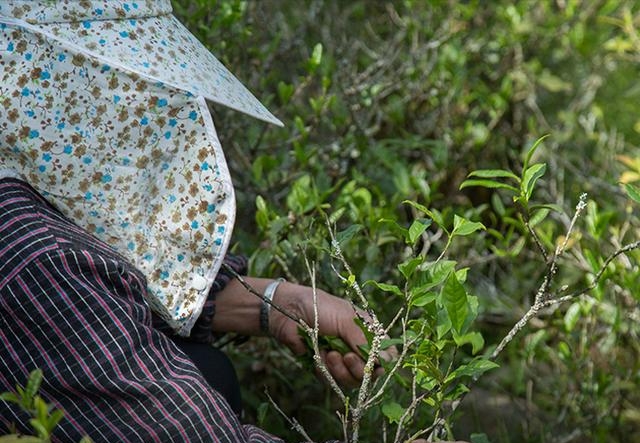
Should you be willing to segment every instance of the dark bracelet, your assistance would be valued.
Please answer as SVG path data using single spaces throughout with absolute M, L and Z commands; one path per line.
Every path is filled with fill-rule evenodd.
M 263 296 L 263 300 L 260 311 L 260 330 L 265 334 L 269 335 L 269 317 L 271 306 L 272 300 L 275 294 L 277 288 L 284 280 L 282 277 L 270 283 L 266 288 Z

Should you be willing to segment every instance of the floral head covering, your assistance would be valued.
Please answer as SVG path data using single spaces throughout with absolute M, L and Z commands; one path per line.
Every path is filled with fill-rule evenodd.
M 188 335 L 201 310 L 228 246 L 235 215 L 234 193 L 228 170 L 205 98 L 275 124 L 282 124 L 173 17 L 169 0 L 129 1 L 0 1 L 0 177 L 10 175 L 25 179 L 68 217 L 115 248 L 146 274 L 151 307 L 181 335 Z

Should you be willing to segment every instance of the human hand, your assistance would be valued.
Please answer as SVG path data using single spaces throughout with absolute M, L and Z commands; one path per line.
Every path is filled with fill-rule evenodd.
M 321 356 L 329 371 L 339 384 L 348 387 L 355 387 L 359 385 L 364 375 L 365 362 L 359 353 L 359 347 L 368 343 L 360 327 L 353 321 L 357 316 L 355 310 L 349 302 L 318 289 L 316 290 L 318 327 L 320 335 L 333 336 L 342 339 L 351 351 L 344 353 L 333 350 L 321 350 Z M 278 287 L 273 302 L 296 317 L 301 319 L 312 328 L 315 322 L 313 288 L 285 282 Z M 298 331 L 298 324 L 278 311 L 272 309 L 269 321 L 270 334 L 282 343 L 289 347 L 296 355 L 303 355 L 308 349 Z M 377 375 L 381 375 L 382 369 L 376 368 Z

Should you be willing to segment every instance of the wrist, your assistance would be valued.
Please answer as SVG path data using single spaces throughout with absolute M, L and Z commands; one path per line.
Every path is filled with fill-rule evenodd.
M 262 302 L 259 315 L 259 319 L 260 331 L 266 335 L 270 335 L 270 329 L 269 327 L 273 301 L 276 292 L 281 283 L 285 281 L 283 278 L 280 278 L 275 280 L 268 284 L 263 294 Z

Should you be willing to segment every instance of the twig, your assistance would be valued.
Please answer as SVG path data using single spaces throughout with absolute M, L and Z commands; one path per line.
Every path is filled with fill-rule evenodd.
M 265 394 L 272 405 L 281 416 L 288 422 L 292 429 L 301 434 L 303 438 L 310 442 L 313 441 L 309 436 L 304 428 L 295 418 L 291 418 L 283 412 L 269 394 L 268 389 L 265 389 Z
M 317 291 L 316 285 L 315 270 L 311 265 L 305 254 L 305 262 L 311 281 L 313 298 L 314 318 L 314 327 L 312 328 L 305 329 L 305 333 L 310 337 L 312 343 L 314 364 L 327 381 L 333 390 L 339 397 L 342 402 L 346 403 L 347 398 L 346 396 L 324 363 L 321 357 L 318 338 L 319 332 L 319 326 L 318 322 L 319 318 L 318 314 Z
M 369 397 L 373 379 L 375 365 L 377 360 L 380 356 L 382 341 L 386 334 L 385 329 L 373 311 L 369 307 L 368 301 L 364 295 L 357 281 L 354 281 L 351 286 L 354 290 L 362 303 L 364 310 L 367 312 L 368 318 L 360 318 L 373 336 L 369 352 L 365 364 L 363 378 L 359 388 L 355 406 L 351 409 L 351 420 L 352 428 L 351 443 L 357 443 L 359 439 L 360 422 L 364 413 L 367 408 L 367 401 Z M 334 256 L 340 261 L 349 275 L 354 275 L 342 252 L 340 245 L 336 238 L 334 230 L 328 218 L 327 217 L 326 222 L 331 238 L 332 251 Z
M 302 318 L 295 316 L 289 312 L 265 297 L 257 291 L 250 285 L 246 281 L 246 280 L 231 267 L 224 262 L 222 265 L 223 269 L 230 274 L 240 282 L 247 291 L 261 299 L 262 301 L 267 303 L 273 308 L 295 322 L 301 327 L 305 330 L 311 329 Z
M 550 301 L 548 289 L 557 271 L 557 260 L 565 252 L 569 237 L 570 237 L 575 226 L 576 221 L 586 206 L 586 194 L 582 194 L 576 207 L 576 210 L 569 226 L 564 240 L 556 249 L 554 254 L 551 258 L 551 261 L 546 275 L 544 276 L 543 281 L 535 295 L 534 302 L 527 312 L 524 315 L 512 328 L 493 351 L 489 359 L 493 361 L 513 339 L 542 308 Z
M 615 258 L 632 250 L 640 248 L 640 241 L 636 241 L 618 249 L 608 257 L 595 275 L 592 283 L 588 286 L 564 296 L 559 297 L 557 293 L 552 298 L 548 290 L 555 275 L 557 270 L 557 260 L 565 251 L 568 244 L 568 240 L 575 226 L 576 221 L 583 210 L 586 206 L 586 194 L 581 194 L 579 202 L 576 207 L 576 211 L 567 230 L 566 236 L 563 242 L 557 247 L 549 265 L 549 268 L 535 296 L 533 304 L 529 309 L 511 329 L 488 358 L 493 362 L 514 338 L 543 308 L 562 303 L 568 301 L 586 293 L 595 288 L 599 282 L 608 266 Z M 466 395 L 464 393 L 458 400 L 446 417 L 442 419 L 441 424 L 446 423 L 446 419 L 453 414 Z M 473 382 L 478 381 L 474 378 Z

